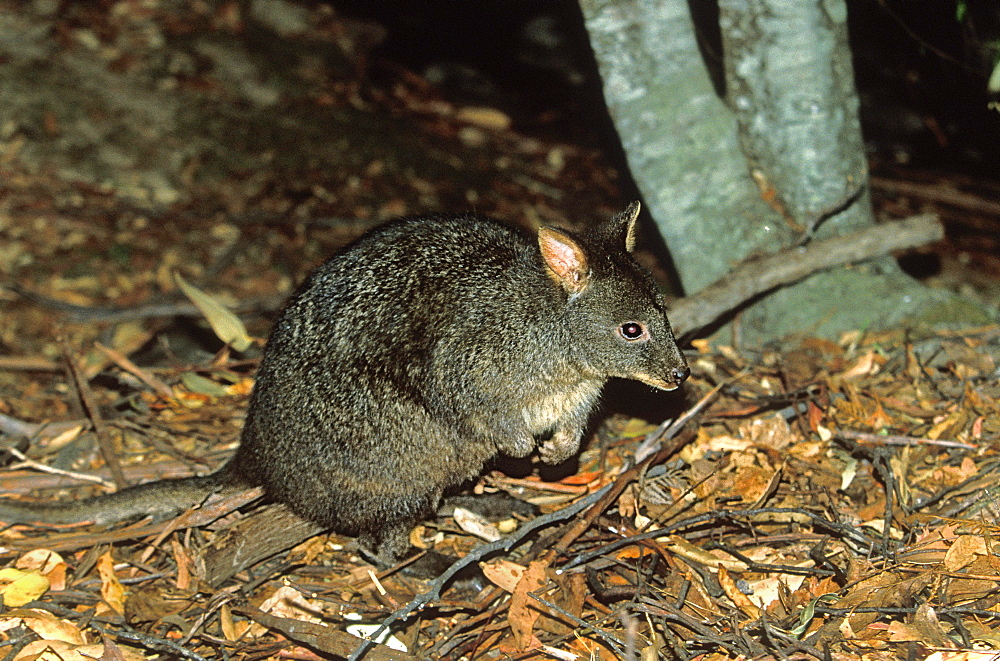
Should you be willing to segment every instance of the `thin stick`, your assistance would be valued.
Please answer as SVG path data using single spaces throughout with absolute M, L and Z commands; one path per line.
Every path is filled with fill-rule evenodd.
M 37 471 L 67 477 L 78 480 L 96 483 L 110 489 L 116 486 L 112 483 L 98 476 L 81 473 L 55 468 L 33 460 L 27 457 L 21 452 L 15 448 L 12 447 L 5 450 L 16 458 L 21 464 L 9 467 L 12 469 L 27 467 L 37 470 Z
M 93 426 L 103 456 L 112 476 L 115 485 L 120 489 L 128 485 L 105 425 L 88 383 L 79 367 L 65 338 L 59 338 L 59 342 L 66 365 L 75 384 L 78 395 Z
M 957 441 L 942 439 L 934 439 L 897 435 L 885 435 L 847 430 L 838 430 L 835 435 L 844 438 L 872 444 L 883 445 L 909 446 L 928 445 L 948 448 L 972 450 L 976 450 L 978 446 Z
M 111 360 L 121 368 L 134 376 L 160 395 L 165 398 L 169 398 L 173 397 L 173 391 L 166 383 L 136 365 L 123 354 L 96 341 L 95 347 L 101 351 Z

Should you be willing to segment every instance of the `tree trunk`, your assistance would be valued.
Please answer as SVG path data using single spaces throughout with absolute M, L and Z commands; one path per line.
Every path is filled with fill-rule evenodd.
M 753 253 L 773 252 L 812 237 L 842 234 L 874 223 L 866 188 L 867 172 L 858 120 L 843 0 L 720 0 L 720 19 L 725 55 L 726 101 L 717 94 L 697 43 L 687 0 L 581 0 L 584 17 L 604 83 L 605 97 L 636 182 L 665 239 L 686 293 L 695 293 L 726 274 L 733 263 Z M 755 345 L 796 332 L 832 337 L 845 330 L 887 326 L 922 313 L 948 296 L 926 289 L 902 273 L 888 257 L 865 265 L 817 274 L 793 286 L 780 289 L 745 310 L 740 318 L 744 341 Z

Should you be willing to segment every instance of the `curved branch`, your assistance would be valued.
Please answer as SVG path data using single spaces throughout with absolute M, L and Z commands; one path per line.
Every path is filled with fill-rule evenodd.
M 669 318 L 677 336 L 689 336 L 709 326 L 731 311 L 776 288 L 794 283 L 816 272 L 851 262 L 862 261 L 941 240 L 945 231 L 936 216 L 928 214 L 874 226 L 838 237 L 811 242 L 806 246 L 789 248 L 765 257 L 745 260 L 723 277 L 696 294 L 675 301 L 671 307 Z

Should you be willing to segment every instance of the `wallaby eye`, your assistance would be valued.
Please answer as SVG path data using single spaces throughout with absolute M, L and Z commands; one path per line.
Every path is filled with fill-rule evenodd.
M 644 325 L 639 322 L 630 321 L 622 324 L 618 329 L 618 333 L 627 341 L 635 341 L 643 339 L 648 339 L 648 334 Z

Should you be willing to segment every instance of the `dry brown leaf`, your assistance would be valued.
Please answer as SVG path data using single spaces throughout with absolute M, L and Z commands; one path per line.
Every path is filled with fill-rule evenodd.
M 454 511 L 453 517 L 457 525 L 465 532 L 475 536 L 488 542 L 493 542 L 498 540 L 504 536 L 497 527 L 483 517 L 465 508 L 460 507 L 456 507 Z
M 18 618 L 41 638 L 50 641 L 59 641 L 76 645 L 83 645 L 87 643 L 86 637 L 74 623 L 59 618 L 50 612 L 40 609 L 15 609 L 4 613 L 4 618 Z
M 105 647 L 101 644 L 79 645 L 58 641 L 39 640 L 30 643 L 18 652 L 13 661 L 25 661 L 29 660 L 36 661 L 92 661 L 100 658 Z
M 989 552 L 985 539 L 979 535 L 960 535 L 946 552 L 943 564 L 948 571 L 957 571 L 971 564 L 980 556 L 988 556 Z
M 949 524 L 940 528 L 928 530 L 917 539 L 903 557 L 906 562 L 916 564 L 934 564 L 942 562 L 947 552 L 953 544 L 956 537 L 955 524 Z
M 938 618 L 935 608 L 927 602 L 923 602 L 918 607 L 910 623 L 922 636 L 918 639 L 926 646 L 938 648 L 954 648 L 955 644 L 950 637 Z
M 526 569 L 524 566 L 518 564 L 502 558 L 498 558 L 487 562 L 480 563 L 480 567 L 487 579 L 508 593 L 513 593 L 518 583 L 523 576 Z
M 735 582 L 729 573 L 721 564 L 718 568 L 718 580 L 720 585 L 725 593 L 738 609 L 753 620 L 761 618 L 762 612 L 737 586 Z
M 177 568 L 175 585 L 179 590 L 188 591 L 191 587 L 191 574 L 192 560 L 190 555 L 177 538 L 175 535 L 171 537 L 171 545 L 174 558 Z
M 550 579 L 560 588 L 553 596 L 552 601 L 558 606 L 572 615 L 579 617 L 583 614 L 584 604 L 589 591 L 584 574 L 578 572 L 558 573 L 550 569 L 548 573 Z M 538 626 L 548 632 L 558 635 L 564 635 L 578 628 L 576 623 L 562 617 L 557 613 L 547 613 L 538 622 Z
M 917 627 L 893 620 L 888 626 L 887 631 L 889 635 L 888 640 L 892 642 L 921 641 L 925 638 L 923 634 Z
M 733 482 L 734 492 L 740 495 L 743 501 L 756 507 L 761 505 L 777 486 L 777 481 L 780 477 L 780 471 L 768 467 L 752 466 L 746 466 L 737 471 Z
M 232 611 L 229 604 L 223 604 L 219 610 L 219 619 L 220 627 L 226 640 L 231 642 L 238 639 L 238 635 L 232 615 Z
M 924 661 L 997 661 L 997 650 L 975 651 L 964 650 L 966 651 L 938 651 L 929 655 Z
M 35 549 L 25 553 L 18 558 L 14 565 L 16 568 L 27 571 L 35 570 L 44 575 L 48 574 L 60 565 L 65 565 L 64 559 L 56 552 L 46 549 Z
M 314 602 L 305 598 L 299 591 L 287 585 L 282 585 L 267 599 L 259 607 L 261 611 L 275 616 L 317 623 L 322 623 L 322 608 Z
M 1000 574 L 991 556 L 975 555 L 973 561 L 963 569 L 962 575 L 955 576 L 945 584 L 943 592 L 947 603 L 967 603 L 980 599 L 987 598 L 994 593 L 996 584 L 1000 578 Z
M 840 373 L 841 378 L 850 380 L 870 376 L 878 373 L 880 367 L 886 360 L 873 350 L 869 350 L 852 363 L 851 365 Z
M 99 557 L 96 566 L 102 583 L 100 592 L 104 604 L 109 608 L 120 615 L 124 615 L 125 609 L 125 590 L 115 574 L 113 559 L 110 550 Z
M 121 648 L 114 643 L 107 635 L 102 636 L 102 641 L 104 645 L 104 650 L 102 655 L 100 661 L 126 661 L 126 657 Z
M 546 571 L 549 563 L 542 561 L 532 561 L 525 570 L 523 575 L 518 582 L 512 595 L 508 613 L 508 622 L 515 639 L 516 644 L 521 651 L 526 650 L 533 642 L 537 642 L 533 634 L 534 625 L 540 614 L 539 603 L 528 594 L 538 590 L 547 584 Z

